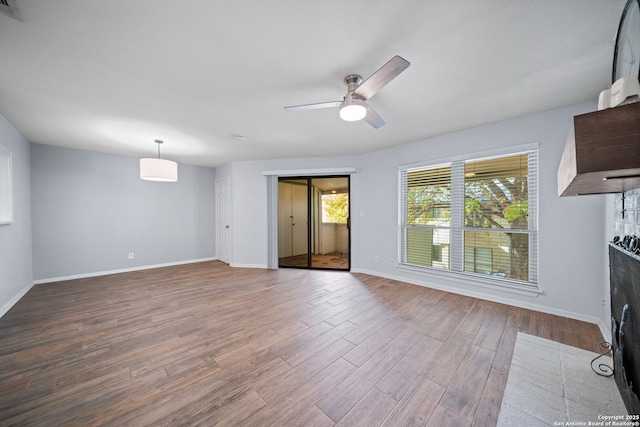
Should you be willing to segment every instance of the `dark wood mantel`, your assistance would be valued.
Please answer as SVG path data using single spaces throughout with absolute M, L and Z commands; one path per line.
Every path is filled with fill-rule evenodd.
M 574 132 L 569 135 L 558 170 L 558 191 L 560 196 L 570 196 L 592 194 L 617 193 L 640 187 L 640 103 L 635 103 L 576 116 L 574 118 Z

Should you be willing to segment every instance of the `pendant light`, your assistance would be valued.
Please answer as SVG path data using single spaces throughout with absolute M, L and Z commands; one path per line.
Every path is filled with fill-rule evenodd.
M 177 182 L 177 162 L 160 158 L 160 145 L 164 142 L 161 140 L 154 140 L 158 145 L 158 158 L 140 158 L 140 178 L 144 180 L 167 182 Z

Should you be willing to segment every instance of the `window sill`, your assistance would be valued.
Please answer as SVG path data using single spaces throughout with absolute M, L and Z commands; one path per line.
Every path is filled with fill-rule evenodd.
M 402 264 L 398 264 L 396 269 L 417 274 L 425 278 L 442 279 L 462 285 L 468 285 L 505 292 L 509 293 L 536 297 L 544 292 L 538 288 L 537 284 L 526 282 L 522 282 L 494 277 L 486 277 L 483 275 L 461 272 L 457 272 L 432 268 Z

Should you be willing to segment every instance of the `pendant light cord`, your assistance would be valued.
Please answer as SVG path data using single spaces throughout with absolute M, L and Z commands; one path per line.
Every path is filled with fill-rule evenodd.
M 158 159 L 160 159 L 160 145 L 164 142 L 161 140 L 155 140 L 156 144 L 157 142 L 158 148 Z

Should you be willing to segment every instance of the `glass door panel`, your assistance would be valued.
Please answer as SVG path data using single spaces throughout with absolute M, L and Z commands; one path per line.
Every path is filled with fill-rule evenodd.
M 293 179 L 291 180 L 280 180 L 278 184 L 279 214 L 279 243 L 278 247 L 279 257 L 279 266 L 284 267 L 309 267 L 308 213 L 308 179 Z
M 311 186 L 314 190 L 312 200 L 314 200 L 313 231 L 314 244 L 312 248 L 312 268 L 350 270 L 350 240 L 349 177 L 322 177 L 311 179 Z

